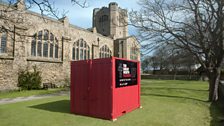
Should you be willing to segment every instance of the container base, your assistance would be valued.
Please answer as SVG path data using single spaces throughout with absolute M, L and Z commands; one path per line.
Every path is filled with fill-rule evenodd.
M 117 121 L 117 118 L 115 118 L 110 120 L 113 122 Z

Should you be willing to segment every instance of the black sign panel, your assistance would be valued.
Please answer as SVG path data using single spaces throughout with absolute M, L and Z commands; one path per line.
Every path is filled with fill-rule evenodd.
M 136 62 L 132 62 L 123 60 L 116 59 L 115 63 L 116 75 L 116 88 L 128 86 L 135 85 L 137 85 L 137 64 Z

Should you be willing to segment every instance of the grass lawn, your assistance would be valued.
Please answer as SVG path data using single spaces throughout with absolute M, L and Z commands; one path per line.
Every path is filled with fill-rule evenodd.
M 14 91 L 4 92 L 0 92 L 0 99 L 7 98 L 23 97 L 34 95 L 38 95 L 49 94 L 56 93 L 64 89 L 60 88 L 56 88 L 54 89 L 42 90 L 38 90 L 22 91 Z
M 70 106 L 69 100 L 69 96 L 59 96 L 51 98 L 21 102 L 10 104 L 4 105 L 0 105 L 0 126 L 116 126 L 183 126 L 219 126 L 220 118 L 222 116 L 220 111 L 216 104 L 211 104 L 207 102 L 208 92 L 208 85 L 206 82 L 190 81 L 176 81 L 154 80 L 142 80 L 141 91 L 141 103 L 144 108 L 136 110 L 121 117 L 115 122 L 88 117 L 70 114 L 69 110 Z

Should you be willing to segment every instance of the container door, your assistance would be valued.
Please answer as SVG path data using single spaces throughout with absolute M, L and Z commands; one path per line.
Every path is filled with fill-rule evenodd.
M 79 62 L 75 62 L 73 65 L 74 72 L 72 74 L 73 79 L 74 79 L 72 83 L 74 83 L 74 105 L 75 103 L 74 109 L 75 113 L 85 115 L 89 114 L 88 113 L 88 93 L 89 75 L 89 65 L 88 61 L 77 61 Z
M 111 59 L 107 59 L 93 60 L 92 63 L 92 67 L 91 69 L 92 73 L 90 85 L 89 100 L 89 114 L 95 116 L 95 117 L 99 117 L 109 119 L 112 111 L 112 107 L 111 103 L 112 97 L 112 88 L 111 90 L 112 82 L 112 64 Z

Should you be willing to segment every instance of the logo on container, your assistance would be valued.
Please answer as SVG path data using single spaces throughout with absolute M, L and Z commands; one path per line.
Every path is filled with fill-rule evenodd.
M 128 64 L 123 64 L 123 77 L 131 77 L 130 70 L 130 68 L 126 65 Z

